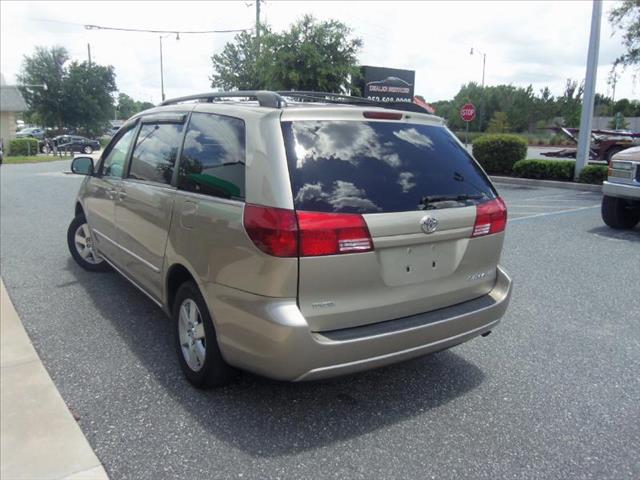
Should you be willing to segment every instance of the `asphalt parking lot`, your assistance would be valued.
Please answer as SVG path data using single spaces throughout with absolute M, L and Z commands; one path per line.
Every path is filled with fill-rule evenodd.
M 611 231 L 599 219 L 599 193 L 498 184 L 510 214 L 502 263 L 516 282 L 511 305 L 501 325 L 491 335 L 428 357 L 350 377 L 312 383 L 293 384 L 274 382 L 246 374 L 228 388 L 205 392 L 194 390 L 183 377 L 175 357 L 170 322 L 153 303 L 115 273 L 91 274 L 75 266 L 67 251 L 65 236 L 80 178 L 62 173 L 70 162 L 1 166 L 0 257 L 2 278 L 27 330 L 48 371 L 112 479 L 207 478 L 419 478 L 450 479 L 543 478 L 628 479 L 640 477 L 640 299 L 639 292 L 640 228 L 627 232 Z

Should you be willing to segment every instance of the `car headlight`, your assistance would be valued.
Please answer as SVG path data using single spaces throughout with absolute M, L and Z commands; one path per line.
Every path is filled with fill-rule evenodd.
M 610 166 L 612 169 L 617 170 L 631 170 L 632 168 L 632 164 L 631 162 L 619 161 L 613 161 Z

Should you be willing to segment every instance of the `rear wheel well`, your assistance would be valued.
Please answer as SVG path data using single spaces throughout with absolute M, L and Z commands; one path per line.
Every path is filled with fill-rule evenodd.
M 78 202 L 75 207 L 75 215 L 76 217 L 79 215 L 84 214 L 84 211 L 82 205 Z
M 173 312 L 173 305 L 177 291 L 184 282 L 191 281 L 195 281 L 193 277 L 187 269 L 183 265 L 177 264 L 171 267 L 167 276 L 167 305 L 169 312 Z

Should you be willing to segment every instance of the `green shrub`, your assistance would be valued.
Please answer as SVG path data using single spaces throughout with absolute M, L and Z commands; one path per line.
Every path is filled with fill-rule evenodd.
M 519 136 L 508 134 L 498 134 L 494 135 L 487 135 L 477 138 L 473 143 L 473 155 L 489 174 L 511 174 L 514 164 L 518 161 L 525 159 L 527 152 L 527 141 Z
M 587 165 L 580 174 L 579 179 L 580 183 L 601 184 L 607 177 L 608 167 L 604 165 Z
M 9 156 L 33 156 L 37 155 L 39 147 L 39 143 L 37 139 L 33 138 L 17 138 L 10 141 L 9 148 Z
M 559 180 L 572 180 L 575 166 L 575 161 L 554 160 L 544 160 L 530 159 L 516 162 L 513 167 L 513 174 L 518 177 L 536 179 Z

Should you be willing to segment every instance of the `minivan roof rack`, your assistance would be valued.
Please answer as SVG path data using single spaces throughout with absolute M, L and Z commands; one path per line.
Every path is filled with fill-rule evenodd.
M 303 102 L 317 102 L 352 105 L 367 106 L 407 111 L 418 113 L 429 113 L 423 108 L 412 102 L 378 102 L 361 97 L 325 92 L 303 91 L 294 90 L 288 91 L 281 91 L 253 90 L 251 91 L 210 92 L 174 98 L 161 102 L 161 106 L 171 105 L 191 101 L 202 101 L 210 103 L 217 99 L 234 98 L 255 98 L 260 106 L 272 108 L 284 108 L 287 104 L 285 97 Z
M 272 108 L 281 108 L 287 104 L 282 97 L 275 92 L 261 90 L 259 91 L 243 91 L 221 92 L 212 92 L 197 94 L 175 98 L 164 101 L 160 104 L 162 106 L 197 100 L 204 101 L 210 103 L 216 99 L 233 98 L 256 98 L 260 106 Z

